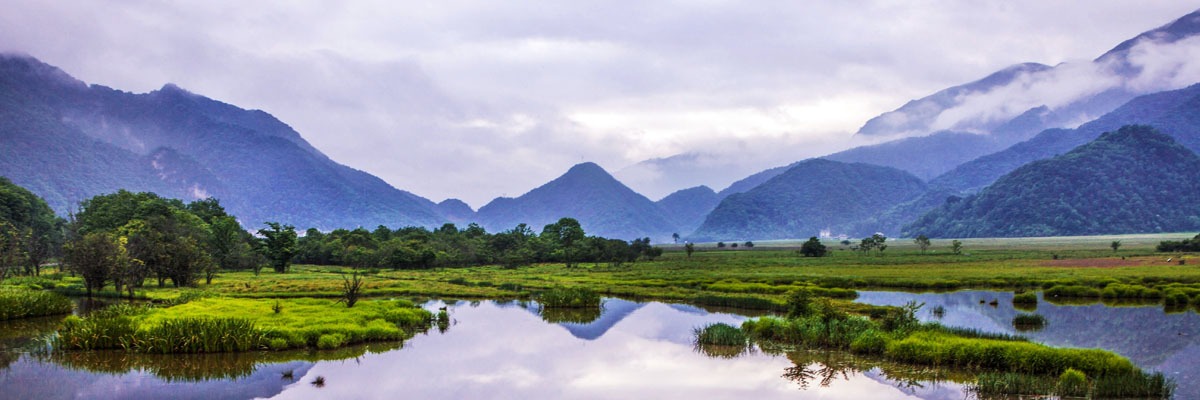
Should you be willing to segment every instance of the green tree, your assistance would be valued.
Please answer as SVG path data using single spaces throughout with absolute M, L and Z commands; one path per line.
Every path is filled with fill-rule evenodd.
M 568 268 L 574 267 L 575 258 L 573 253 L 577 252 L 576 245 L 584 239 L 586 235 L 579 222 L 573 218 L 561 218 L 557 222 L 546 225 L 541 233 L 541 238 L 556 247 L 562 253 L 562 259 Z
M 0 220 L 0 281 L 6 278 L 12 270 L 16 269 L 19 262 L 24 256 L 22 246 L 22 236 L 15 226 L 8 222 Z
M 7 238 L 4 244 L 8 246 L 18 246 L 19 252 L 7 251 L 5 255 L 14 257 L 1 267 L 14 272 L 19 271 L 18 264 L 22 265 L 25 275 L 39 275 L 41 264 L 58 253 L 62 246 L 65 222 L 56 216 L 44 200 L 22 187 L 16 185 L 4 177 L 0 177 L 0 224 L 7 224 L 3 233 Z
M 1121 245 L 1121 241 L 1117 240 L 1111 242 L 1110 246 L 1115 254 L 1118 250 Z
M 267 228 L 259 229 L 258 233 L 263 236 L 263 246 L 264 256 L 267 258 L 275 272 L 280 273 L 285 273 L 289 271 L 291 262 L 296 252 L 297 244 L 297 234 L 294 227 L 290 225 L 282 225 L 276 222 L 266 222 Z
M 951 249 L 952 253 L 957 255 L 962 254 L 962 249 L 963 245 L 961 241 L 957 240 L 953 240 L 951 243 Z
M 685 244 L 684 248 L 688 258 L 690 259 L 690 258 L 695 250 L 695 246 L 694 243 L 689 242 Z
M 87 296 L 92 297 L 94 291 L 102 289 L 111 277 L 118 255 L 118 243 L 112 234 L 105 232 L 89 233 L 67 243 L 64 249 L 64 262 L 69 269 L 83 278 Z
M 826 255 L 828 251 L 826 246 L 816 237 L 812 237 L 802 244 L 800 251 L 804 257 L 822 257 Z
M 931 243 L 930 239 L 924 234 L 920 234 L 913 240 L 919 248 L 922 253 L 926 252 L 926 250 L 930 247 Z
M 678 233 L 673 233 L 672 236 L 673 239 L 675 244 L 677 244 L 680 238 L 680 234 Z

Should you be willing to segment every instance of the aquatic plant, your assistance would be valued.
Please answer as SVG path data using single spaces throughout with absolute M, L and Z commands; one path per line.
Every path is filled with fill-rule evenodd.
M 691 303 L 698 305 L 760 310 L 781 311 L 786 310 L 785 305 L 772 300 L 758 297 L 703 294 L 695 297 L 691 299 Z
M 596 292 L 585 288 L 577 287 L 556 287 L 541 293 L 539 297 L 539 302 L 543 307 L 552 308 L 583 308 L 600 307 L 602 299 Z
M 1019 314 L 1013 318 L 1012 324 L 1018 331 L 1034 331 L 1043 329 L 1046 324 L 1046 318 L 1038 314 Z
M 0 321 L 7 320 L 69 313 L 73 310 L 74 306 L 70 299 L 60 294 L 39 290 L 17 289 L 0 289 Z
M 697 345 L 739 346 L 746 347 L 748 338 L 742 329 L 725 323 L 714 323 L 701 327 L 694 328 L 694 343 Z
M 1036 292 L 1025 292 L 1015 294 L 1012 301 L 1014 305 L 1032 305 L 1036 306 L 1038 302 Z

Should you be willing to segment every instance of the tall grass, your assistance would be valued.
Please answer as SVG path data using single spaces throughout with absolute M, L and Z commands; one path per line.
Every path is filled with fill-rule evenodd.
M 714 323 L 701 327 L 694 328 L 694 343 L 698 345 L 746 346 L 748 338 L 744 332 L 740 328 L 724 323 Z
M 1042 397 L 1050 394 L 1062 398 L 1089 398 L 1106 399 L 1110 398 L 1131 399 L 1171 399 L 1174 393 L 1175 384 L 1160 373 L 1149 374 L 1142 372 L 1109 374 L 1090 379 L 1081 371 L 1069 369 L 1056 377 L 1052 375 L 1034 375 L 1010 372 L 989 372 L 980 374 L 968 389 L 980 395 L 993 396 L 1007 396 L 1012 395 Z
M 691 299 L 692 304 L 720 307 L 775 311 L 786 311 L 786 306 L 779 302 L 764 298 L 744 296 L 734 296 L 703 294 L 695 297 Z
M 1046 324 L 1046 318 L 1039 314 L 1020 314 L 1015 316 L 1012 322 L 1013 327 L 1020 331 L 1037 331 L 1043 329 Z
M 552 308 L 600 308 L 602 300 L 599 294 L 589 289 L 578 287 L 572 287 L 566 288 L 560 287 L 556 287 L 541 293 L 539 297 L 539 302 L 543 307 Z
M 1129 374 L 1139 371 L 1129 360 L 1114 353 L 1095 349 L 1073 349 L 1055 348 L 1035 343 L 965 338 L 929 332 L 918 332 L 890 343 L 885 354 L 891 359 L 912 364 L 946 367 L 972 368 L 1009 371 L 1031 374 L 1058 374 L 1070 367 L 1094 376 L 1113 374 Z
M 168 308 L 153 308 L 116 305 L 83 318 L 68 317 L 54 342 L 57 348 L 85 350 L 106 349 L 122 349 L 145 353 L 190 353 L 233 352 L 263 349 L 281 350 L 291 348 L 334 348 L 354 343 L 403 339 L 409 335 L 404 329 L 418 330 L 428 328 L 433 314 L 414 306 L 411 302 L 382 300 L 364 301 L 354 308 L 339 307 L 333 301 L 321 299 L 296 299 L 280 300 L 205 298 Z M 280 313 L 272 311 L 278 305 Z
M 0 321 L 6 320 L 35 317 L 70 313 L 75 308 L 70 299 L 60 294 L 38 290 L 14 289 L 0 289 Z

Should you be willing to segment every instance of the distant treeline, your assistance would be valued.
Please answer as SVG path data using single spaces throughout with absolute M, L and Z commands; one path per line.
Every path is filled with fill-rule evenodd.
M 88 294 L 110 285 L 119 292 L 143 286 L 151 278 L 160 286 L 193 286 L 202 278 L 209 283 L 220 270 L 252 270 L 257 273 L 267 266 L 279 273 L 287 272 L 292 262 L 372 268 L 410 269 L 498 264 L 513 268 L 540 262 L 560 262 L 572 267 L 583 261 L 616 265 L 659 257 L 663 250 L 650 246 L 648 237 L 629 242 L 587 235 L 577 220 L 565 217 L 535 233 L 523 223 L 505 232 L 489 233 L 474 223 L 463 230 L 450 223 L 432 231 L 421 227 L 338 230 L 326 233 L 311 228 L 300 238 L 293 227 L 269 221 L 254 236 L 223 208 L 218 200 L 212 198 L 186 203 L 147 192 L 134 193 L 124 190 L 84 200 L 69 222 L 54 216 L 44 201 L 12 183 L 0 180 L 0 263 L 0 280 L 9 273 L 39 274 L 38 264 L 53 256 L 60 256 L 65 269 L 83 277 Z
M 662 254 L 662 249 L 651 246 L 649 238 L 636 239 L 631 242 L 586 235 L 579 222 L 572 218 L 564 218 L 546 226 L 537 234 L 525 224 L 520 224 L 510 230 L 490 234 L 477 224 L 470 224 L 464 230 L 448 223 L 434 230 L 418 227 L 408 227 L 392 230 L 383 225 L 371 231 L 361 228 L 352 230 L 340 229 L 325 233 L 311 228 L 299 239 L 295 259 L 299 263 L 344 265 L 365 268 L 418 269 L 450 266 L 501 265 L 511 268 L 543 262 L 561 262 L 571 266 L 581 262 L 603 263 L 618 265 L 644 259 L 652 260 Z
M 1179 241 L 1163 241 L 1155 248 L 1160 252 L 1200 252 L 1200 233 L 1191 239 L 1186 239 Z

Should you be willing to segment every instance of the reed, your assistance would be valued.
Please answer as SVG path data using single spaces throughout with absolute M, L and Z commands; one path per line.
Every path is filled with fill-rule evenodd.
M 552 308 L 600 308 L 602 300 L 599 294 L 589 289 L 577 287 L 556 287 L 541 293 L 539 297 L 539 302 L 543 307 Z
M 39 290 L 15 289 L 0 289 L 0 321 L 70 313 L 75 308 L 70 299 L 60 294 Z
M 1013 327 L 1020 331 L 1035 331 L 1043 329 L 1046 324 L 1046 318 L 1038 314 L 1020 314 L 1015 316 L 1012 322 Z
M 743 296 L 733 296 L 705 294 L 694 297 L 691 301 L 693 304 L 710 306 L 760 310 L 779 311 L 785 311 L 787 307 L 783 304 L 769 299 L 755 297 Z
M 694 328 L 694 345 L 737 346 L 743 347 L 747 346 L 748 340 L 746 333 L 740 328 L 724 323 L 715 323 L 700 327 Z
M 1036 292 L 1025 292 L 1023 293 L 1019 293 L 1014 295 L 1013 302 L 1014 305 L 1032 305 L 1036 306 L 1038 302 Z

